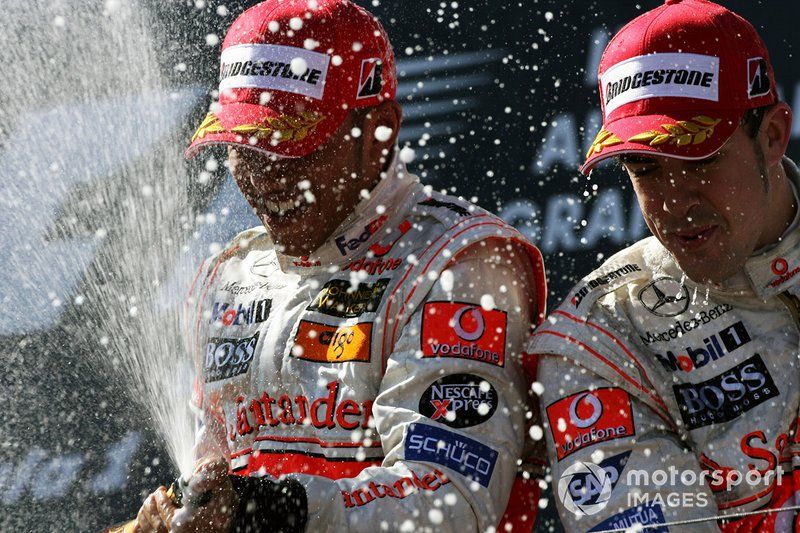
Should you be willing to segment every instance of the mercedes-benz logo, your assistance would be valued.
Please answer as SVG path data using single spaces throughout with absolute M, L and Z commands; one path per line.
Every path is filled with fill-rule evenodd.
M 679 315 L 687 310 L 689 303 L 689 296 L 688 291 L 685 286 L 673 278 L 665 277 L 654 280 L 638 292 L 638 300 L 647 308 L 649 312 L 657 316 L 664 317 L 673 317 Z

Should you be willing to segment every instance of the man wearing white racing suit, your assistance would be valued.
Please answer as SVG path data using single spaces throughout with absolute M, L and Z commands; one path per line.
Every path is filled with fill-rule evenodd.
M 557 503 L 566 530 L 599 531 L 645 525 L 655 530 L 793 531 L 798 528 L 796 511 L 774 511 L 800 503 L 800 478 L 795 481 L 800 451 L 797 430 L 800 384 L 798 361 L 800 341 L 800 232 L 797 211 L 800 174 L 785 154 L 791 131 L 791 109 L 777 100 L 775 80 L 766 48 L 752 25 L 724 8 L 703 0 L 672 0 L 629 23 L 610 42 L 601 61 L 599 75 L 605 123 L 590 150 L 584 173 L 604 159 L 616 156 L 628 173 L 652 236 L 618 253 L 578 283 L 558 309 L 537 329 L 526 351 L 539 358 L 538 379 L 545 387 L 540 402 Z
M 196 403 L 204 415 L 198 466 L 190 487 L 214 495 L 208 504 L 175 509 L 162 487 L 147 499 L 138 518 L 139 530 L 220 531 L 364 531 L 391 530 L 482 531 L 497 527 L 508 505 L 526 430 L 526 390 L 520 353 L 532 327 L 543 315 L 546 292 L 541 254 L 501 219 L 463 200 L 435 193 L 406 171 L 394 145 L 399 125 L 394 59 L 384 31 L 371 15 L 346 0 L 326 0 L 317 2 L 268 0 L 249 9 L 234 22 L 223 44 L 220 106 L 202 123 L 189 150 L 216 143 L 228 145 L 230 172 L 265 225 L 239 234 L 225 249 L 201 265 L 188 302 L 189 337 L 200 364 Z M 532 526 L 536 497 L 516 503 Z M 518 500 L 536 486 L 519 484 L 512 499 Z M 268 97 L 252 94 L 253 87 L 271 87 Z M 526 522 L 518 516 L 506 517 L 514 525 Z

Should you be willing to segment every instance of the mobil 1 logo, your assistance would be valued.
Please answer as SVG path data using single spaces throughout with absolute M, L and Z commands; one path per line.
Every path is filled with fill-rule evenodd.
M 680 408 L 682 418 L 688 429 L 695 429 L 717 423 L 727 422 L 750 410 L 771 398 L 778 396 L 779 392 L 765 364 L 759 354 L 755 355 L 725 372 L 706 381 L 686 384 L 674 385 L 673 389 Z

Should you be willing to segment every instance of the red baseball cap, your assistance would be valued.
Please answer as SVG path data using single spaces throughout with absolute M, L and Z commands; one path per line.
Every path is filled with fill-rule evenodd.
M 394 55 L 388 37 L 379 22 L 368 12 L 348 0 L 267 0 L 248 9 L 237 18 L 229 29 L 222 46 L 220 75 L 219 102 L 206 117 L 195 133 L 185 155 L 191 158 L 206 146 L 216 144 L 238 144 L 283 157 L 302 157 L 317 149 L 337 130 L 351 109 L 372 106 L 395 98 L 397 85 Z
M 707 158 L 719 150 L 737 129 L 746 110 L 777 102 L 775 78 L 766 47 L 752 24 L 722 6 L 706 0 L 666 0 L 663 5 L 636 18 L 617 33 L 606 48 L 599 66 L 599 84 L 604 122 L 588 153 L 580 172 L 588 174 L 599 161 L 625 153 L 652 154 L 690 160 Z

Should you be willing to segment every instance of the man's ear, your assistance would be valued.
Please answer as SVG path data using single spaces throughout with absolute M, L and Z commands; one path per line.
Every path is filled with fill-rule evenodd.
M 770 167 L 780 164 L 786 150 L 791 137 L 792 123 L 792 112 L 790 107 L 784 102 L 779 102 L 766 112 L 763 119 L 761 127 L 759 131 L 759 140 L 762 144 L 766 165 Z
M 395 144 L 399 131 L 402 118 L 402 109 L 396 101 L 387 100 L 376 106 L 369 109 L 362 122 L 362 168 L 371 170 L 370 174 L 375 171 L 376 166 L 378 172 L 384 168 Z

